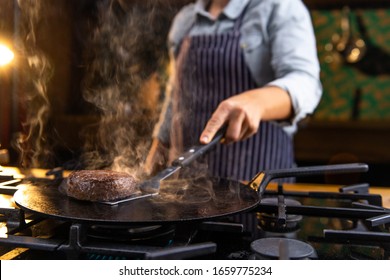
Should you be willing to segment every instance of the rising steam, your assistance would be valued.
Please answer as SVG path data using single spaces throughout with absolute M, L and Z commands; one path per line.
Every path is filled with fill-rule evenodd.
M 125 5 L 120 5 L 115 1 L 107 3 L 103 2 L 99 4 L 99 26 L 94 32 L 92 40 L 93 55 L 85 85 L 84 98 L 98 108 L 100 116 L 96 137 L 87 139 L 85 147 L 84 161 L 88 169 L 107 168 L 118 171 L 124 171 L 140 177 L 142 173 L 142 164 L 148 152 L 153 128 L 157 120 L 160 111 L 161 87 L 164 83 L 163 71 L 167 58 L 167 51 L 165 47 L 166 36 L 169 28 L 170 19 L 173 15 L 173 10 L 166 5 L 166 1 L 148 1 Z
M 51 64 L 46 56 L 37 45 L 37 39 L 35 31 L 41 19 L 40 15 L 43 13 L 43 1 L 39 1 L 19 0 L 18 3 L 22 14 L 21 31 L 22 37 L 19 42 L 19 51 L 25 59 L 22 68 L 24 77 L 29 77 L 25 79 L 24 104 L 26 105 L 24 109 L 26 115 L 23 125 L 25 132 L 20 134 L 17 145 L 21 153 L 21 158 L 22 166 L 27 167 L 38 167 L 47 164 L 51 157 L 51 150 L 47 135 L 48 131 L 48 122 L 50 111 L 50 104 L 47 93 L 47 84 L 51 77 L 53 69 Z
M 79 143 L 82 148 L 81 167 L 87 169 L 108 169 L 124 171 L 140 176 L 142 164 L 148 152 L 153 128 L 158 118 L 165 79 L 165 68 L 167 61 L 166 39 L 171 20 L 180 7 L 190 1 L 174 1 L 156 0 L 152 1 L 100 0 L 92 3 L 97 7 L 97 24 L 84 42 L 85 78 L 82 86 L 83 98 L 96 109 L 92 114 L 96 115 L 100 122 L 85 132 L 84 143 Z M 45 14 L 52 9 L 56 9 L 57 1 L 18 0 L 21 13 L 21 37 L 19 43 L 20 52 L 24 58 L 24 93 L 25 108 L 24 131 L 18 141 L 23 165 L 27 167 L 53 167 L 53 142 L 60 141 L 51 125 L 52 111 L 47 87 L 55 69 L 49 58 L 39 46 L 37 31 L 45 20 Z

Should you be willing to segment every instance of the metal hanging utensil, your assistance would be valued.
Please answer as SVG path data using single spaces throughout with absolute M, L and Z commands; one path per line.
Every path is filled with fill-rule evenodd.
M 342 10 L 341 27 L 342 33 L 340 39 L 336 45 L 336 49 L 342 56 L 347 63 L 356 63 L 360 61 L 364 56 L 366 52 L 367 47 L 365 41 L 361 37 L 356 35 L 352 31 L 351 11 L 349 7 L 345 6 Z

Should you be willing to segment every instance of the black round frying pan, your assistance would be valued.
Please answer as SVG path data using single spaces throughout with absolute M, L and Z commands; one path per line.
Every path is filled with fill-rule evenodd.
M 257 207 L 269 182 L 273 179 L 334 173 L 347 173 L 366 172 L 368 168 L 367 164 L 358 163 L 354 164 L 345 164 L 294 168 L 289 169 L 265 171 L 258 174 L 247 184 L 226 179 L 214 178 L 201 178 L 188 180 L 168 181 L 161 185 L 159 195 L 133 200 L 113 206 L 107 205 L 101 203 L 81 201 L 71 198 L 61 193 L 56 186 L 46 186 L 26 185 L 20 188 L 14 195 L 15 203 L 22 209 L 47 217 L 76 222 L 99 224 L 125 225 L 174 223 L 190 221 L 213 219 L 249 211 Z

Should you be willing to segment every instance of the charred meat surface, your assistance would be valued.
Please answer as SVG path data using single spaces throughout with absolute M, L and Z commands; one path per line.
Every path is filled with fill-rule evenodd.
M 131 195 L 138 190 L 137 185 L 137 180 L 132 176 L 126 173 L 107 170 L 81 170 L 72 172 L 68 177 L 65 191 L 68 196 L 81 200 L 92 201 L 111 201 L 127 197 Z

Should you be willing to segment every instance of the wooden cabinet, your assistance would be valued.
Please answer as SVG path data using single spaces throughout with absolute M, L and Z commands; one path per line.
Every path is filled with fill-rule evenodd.
M 390 162 L 390 121 L 339 121 L 317 120 L 311 120 L 301 125 L 299 130 L 295 137 L 295 147 L 296 157 L 298 161 L 311 161 L 328 162 L 334 160 L 339 160 L 343 157 L 376 164 L 382 164 Z
M 356 162 L 363 162 L 369 164 L 369 169 L 368 173 L 362 175 L 361 180 L 372 185 L 389 187 L 390 177 L 390 120 L 386 121 L 340 121 L 318 120 L 310 120 L 300 125 L 300 128 L 294 138 L 296 159 L 297 164 L 301 166 L 311 165 L 334 164 Z M 308 178 L 301 182 L 313 182 L 323 182 L 322 178 L 318 179 Z M 351 179 L 347 175 L 344 179 Z M 346 180 L 346 184 L 351 184 Z

